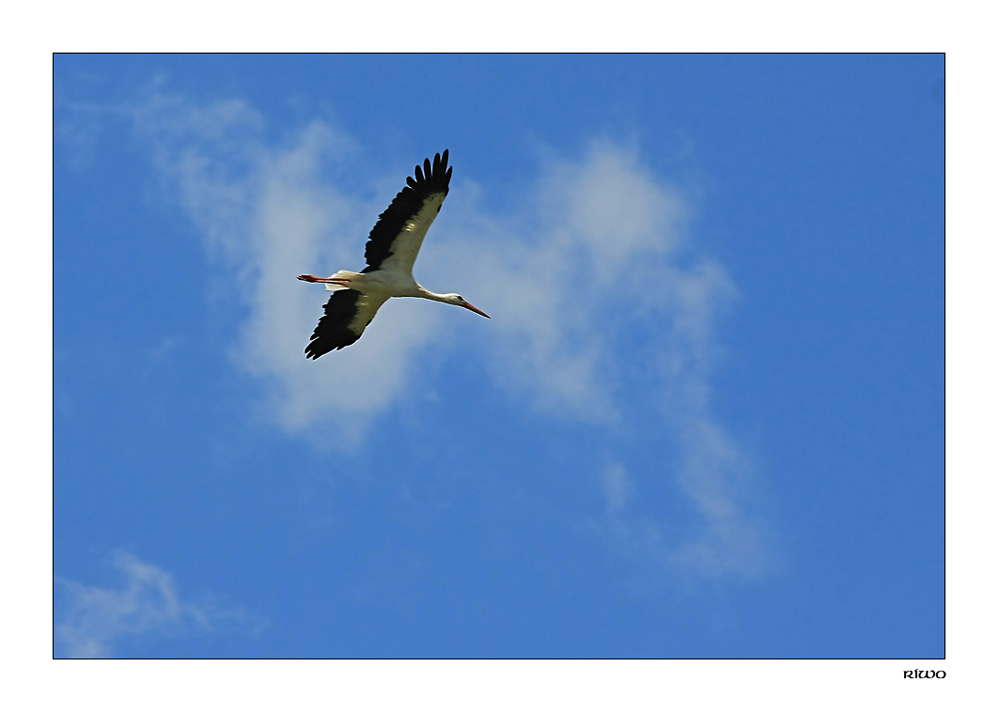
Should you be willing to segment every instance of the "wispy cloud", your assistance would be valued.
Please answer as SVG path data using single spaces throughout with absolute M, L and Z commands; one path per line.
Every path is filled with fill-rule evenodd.
M 649 576 L 648 582 L 655 589 L 665 574 L 671 582 L 694 586 L 703 579 L 716 580 L 732 577 L 756 579 L 773 570 L 779 560 L 774 534 L 758 514 L 756 498 L 758 488 L 751 479 L 751 463 L 717 424 L 705 421 L 691 424 L 691 432 L 683 434 L 678 443 L 681 454 L 679 466 L 656 470 L 643 463 L 631 469 L 618 462 L 611 463 L 599 474 L 607 508 L 603 519 L 595 523 L 596 530 L 603 535 L 608 543 L 634 562 Z M 682 515 L 679 525 L 647 508 L 634 496 L 639 482 L 646 491 L 665 493 L 679 491 L 697 517 L 692 520 Z
M 462 275 L 494 312 L 487 347 L 498 383 L 560 417 L 606 424 L 611 431 L 629 433 L 650 430 L 649 415 L 641 409 L 651 402 L 659 422 L 652 433 L 670 432 L 677 453 L 662 466 L 613 462 L 600 474 L 608 505 L 603 529 L 615 546 L 639 555 L 642 560 L 704 576 L 758 576 L 774 564 L 774 549 L 762 520 L 753 516 L 752 462 L 711 411 L 711 373 L 717 354 L 716 321 L 738 293 L 722 265 L 693 251 L 688 235 L 691 205 L 682 190 L 658 178 L 642 165 L 636 147 L 596 140 L 580 159 L 549 158 L 542 170 L 531 210 L 502 223 L 470 201 L 455 200 L 458 214 L 439 230 L 429 268 L 434 275 Z M 701 521 L 678 537 L 670 534 L 676 528 L 634 506 L 632 495 L 638 482 L 653 490 L 680 490 Z
M 619 547 L 647 549 L 651 558 L 708 575 L 755 575 L 769 567 L 770 548 L 749 503 L 752 467 L 743 451 L 711 411 L 711 373 L 718 344 L 715 334 L 718 314 L 738 293 L 722 264 L 697 254 L 688 235 L 693 208 L 686 193 L 646 168 L 636 146 L 597 140 L 575 159 L 551 154 L 541 159 L 535 181 L 526 180 L 522 212 L 512 215 L 494 215 L 476 200 L 482 191 L 471 176 L 456 172 L 446 210 L 423 249 L 417 275 L 431 290 L 460 292 L 493 315 L 488 330 L 477 330 L 474 345 L 460 334 L 440 338 L 439 311 L 401 299 L 388 303 L 358 343 L 331 358 L 308 362 L 301 352 L 318 316 L 321 296 L 295 282 L 293 276 L 306 271 L 329 274 L 340 268 L 358 268 L 360 241 L 336 239 L 337 235 L 364 236 L 383 205 L 361 197 L 375 191 L 344 192 L 329 175 L 352 167 L 358 150 L 351 138 L 318 120 L 283 141 L 267 140 L 266 119 L 243 101 L 221 101 L 201 106 L 156 89 L 144 102 L 127 110 L 151 145 L 158 169 L 204 236 L 207 249 L 242 291 L 248 313 L 232 349 L 233 360 L 270 387 L 268 409 L 287 430 L 313 436 L 332 421 L 340 443 L 361 443 L 372 419 L 405 395 L 417 358 L 431 345 L 482 349 L 498 384 L 511 395 L 556 418 L 604 425 L 610 433 L 628 433 L 646 427 L 650 403 L 661 430 L 671 433 L 679 451 L 661 470 L 646 464 L 612 463 L 602 475 L 608 498 L 607 529 Z M 668 524 L 642 517 L 629 494 L 642 482 L 681 491 L 701 520 L 696 534 L 680 541 L 667 537 Z M 394 190 L 402 176 L 394 175 L 384 183 Z
M 654 178 L 639 162 L 636 149 L 598 140 L 579 160 L 548 157 L 523 214 L 501 221 L 471 202 L 456 200 L 456 215 L 442 228 L 429 265 L 433 275 L 462 275 L 496 314 L 490 327 L 492 360 L 498 383 L 531 397 L 537 406 L 573 419 L 610 423 L 621 418 L 621 391 L 629 350 L 638 332 L 650 341 L 665 335 L 658 325 L 686 318 L 683 293 L 692 275 L 669 264 L 670 255 L 681 243 L 689 210 L 679 190 Z
M 124 551 L 114 554 L 113 564 L 124 579 L 119 589 L 88 586 L 60 577 L 56 577 L 57 591 L 56 601 L 57 617 L 55 628 L 56 656 L 79 657 L 107 657 L 115 655 L 115 645 L 151 635 L 165 637 L 196 636 L 222 632 L 258 633 L 264 626 L 263 619 L 239 609 L 221 607 L 211 604 L 195 604 L 180 598 L 171 574 Z
M 228 289 L 240 291 L 250 311 L 230 354 L 237 363 L 269 386 L 267 409 L 287 430 L 326 439 L 314 429 L 332 419 L 341 443 L 359 443 L 371 419 L 399 395 L 420 344 L 431 339 L 436 318 L 432 311 L 411 310 L 404 304 L 385 308 L 358 344 L 328 360 L 306 361 L 303 348 L 320 315 L 325 293 L 303 288 L 293 277 L 304 272 L 328 273 L 358 263 L 361 242 L 333 239 L 339 235 L 365 236 L 372 220 L 384 207 L 338 189 L 326 178 L 330 169 L 345 168 L 345 157 L 357 152 L 352 140 L 323 122 L 314 122 L 286 141 L 273 144 L 265 139 L 265 121 L 257 111 L 242 101 L 220 101 L 203 107 L 157 90 L 144 102 L 127 109 L 142 135 L 151 142 L 156 164 L 170 194 L 176 194 L 183 208 L 204 235 L 207 251 L 229 278 Z

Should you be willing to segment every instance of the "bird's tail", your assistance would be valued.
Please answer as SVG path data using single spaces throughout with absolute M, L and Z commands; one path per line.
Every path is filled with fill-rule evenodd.
M 331 280 L 336 280 L 339 282 L 329 282 L 325 283 L 326 290 L 335 291 L 349 288 L 349 282 L 355 277 L 359 275 L 359 273 L 345 270 L 340 270 L 329 278 Z
M 314 283 L 319 283 L 324 284 L 327 290 L 333 291 L 345 289 L 349 289 L 351 280 L 358 276 L 360 273 L 342 270 L 327 278 L 304 274 L 298 276 L 298 280 Z

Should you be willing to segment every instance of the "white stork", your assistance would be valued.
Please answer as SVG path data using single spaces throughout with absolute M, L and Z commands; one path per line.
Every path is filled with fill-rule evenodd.
M 361 273 L 342 270 L 327 278 L 300 274 L 298 280 L 325 284 L 327 289 L 335 292 L 324 306 L 325 314 L 320 320 L 305 350 L 307 358 L 316 359 L 330 351 L 346 347 L 357 341 L 380 307 L 391 297 L 418 297 L 460 306 L 488 318 L 486 314 L 466 301 L 458 294 L 436 294 L 424 288 L 412 277 L 412 269 L 425 235 L 438 213 L 447 194 L 452 169 L 447 167 L 448 153 L 447 149 L 441 154 L 435 154 L 433 164 L 426 158 L 422 172 L 419 164 L 415 168 L 415 178 L 408 177 L 406 186 L 397 195 L 370 232 L 365 251 L 367 266 Z

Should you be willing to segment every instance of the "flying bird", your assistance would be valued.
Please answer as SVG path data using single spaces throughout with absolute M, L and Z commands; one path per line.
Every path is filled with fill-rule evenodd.
M 334 293 L 324 307 L 325 315 L 321 318 L 305 350 L 306 357 L 315 359 L 333 350 L 341 349 L 357 341 L 382 305 L 391 297 L 417 297 L 460 306 L 486 317 L 490 317 L 455 293 L 437 294 L 426 289 L 413 278 L 412 269 L 427 230 L 435 219 L 447 195 L 452 169 L 447 166 L 448 154 L 447 149 L 441 154 L 435 154 L 432 165 L 429 158 L 425 160 L 422 172 L 419 164 L 415 168 L 415 177 L 408 177 L 406 186 L 399 192 L 371 230 L 365 251 L 367 266 L 360 273 L 342 270 L 327 278 L 300 274 L 298 280 L 323 284 Z

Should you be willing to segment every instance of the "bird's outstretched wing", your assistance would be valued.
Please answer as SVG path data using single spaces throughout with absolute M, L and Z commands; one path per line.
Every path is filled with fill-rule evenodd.
M 366 273 L 378 270 L 396 270 L 410 274 L 428 228 L 435 218 L 448 192 L 452 169 L 447 166 L 448 154 L 447 150 L 435 156 L 432 165 L 429 158 L 425 160 L 423 170 L 419 166 L 415 167 L 415 178 L 408 177 L 406 186 L 396 196 L 390 205 L 381 215 L 370 233 L 365 252 L 367 267 L 362 271 Z
M 366 295 L 354 289 L 342 289 L 334 292 L 324 307 L 325 314 L 320 320 L 305 350 L 307 358 L 316 359 L 330 351 L 344 348 L 357 341 L 378 310 L 388 298 Z

